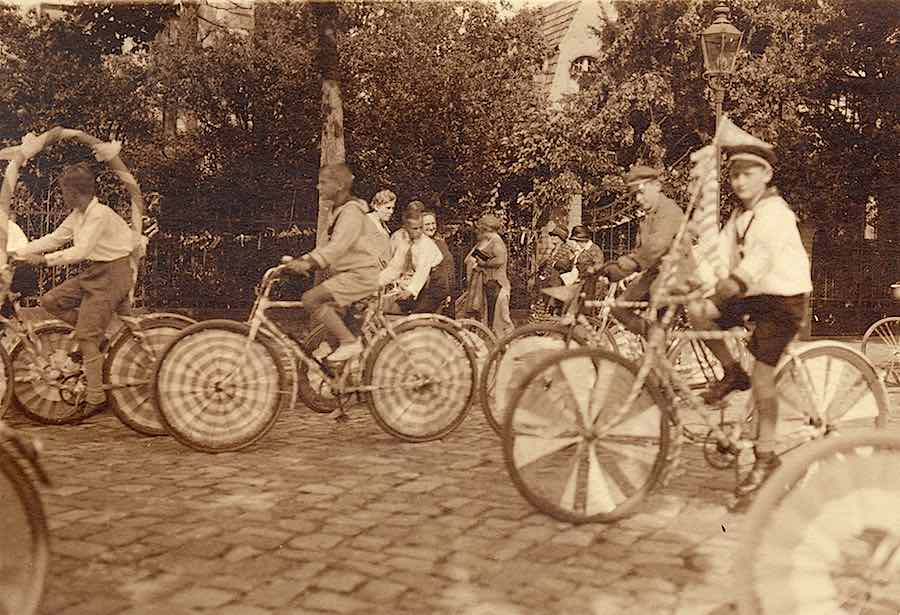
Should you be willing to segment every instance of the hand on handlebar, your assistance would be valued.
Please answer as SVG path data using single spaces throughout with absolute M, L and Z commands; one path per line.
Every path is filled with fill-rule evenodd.
M 282 256 L 281 261 L 283 269 L 290 273 L 301 275 L 308 275 L 313 268 L 311 259 L 300 257 L 301 258 L 296 258 L 289 256 Z

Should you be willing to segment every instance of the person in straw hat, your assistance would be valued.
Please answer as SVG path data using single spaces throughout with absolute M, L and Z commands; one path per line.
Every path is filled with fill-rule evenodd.
M 738 497 L 755 491 L 780 464 L 774 450 L 778 407 L 774 375 L 776 366 L 786 347 L 799 330 L 805 315 L 808 296 L 812 289 L 809 258 L 801 241 L 796 216 L 772 183 L 775 155 L 772 146 L 747 134 L 748 138 L 734 145 L 722 144 L 729 164 L 728 176 L 731 188 L 743 206 L 734 211 L 720 234 L 720 244 L 728 255 L 729 276 L 717 282 L 714 296 L 705 302 L 691 306 L 689 313 L 693 325 L 699 329 L 725 329 L 740 325 L 746 315 L 756 324 L 748 349 L 756 359 L 751 378 L 731 354 L 723 340 L 704 340 L 724 367 L 724 377 L 703 395 L 707 403 L 714 403 L 733 391 L 752 388 L 757 412 L 756 460 L 750 473 L 736 489 Z

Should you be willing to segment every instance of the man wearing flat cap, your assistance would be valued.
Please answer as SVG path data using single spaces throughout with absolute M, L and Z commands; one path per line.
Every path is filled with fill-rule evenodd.
M 636 246 L 632 252 L 604 265 L 602 272 L 610 281 L 616 282 L 635 272 L 640 272 L 641 276 L 631 283 L 620 298 L 626 301 L 644 301 L 649 298 L 651 286 L 659 274 L 660 261 L 669 249 L 683 220 L 683 213 L 680 207 L 662 192 L 661 172 L 648 166 L 638 165 L 630 169 L 625 178 L 626 186 L 646 215 L 639 224 Z M 612 312 L 616 319 L 632 332 L 645 336 L 649 325 L 645 320 L 627 308 L 614 308 Z

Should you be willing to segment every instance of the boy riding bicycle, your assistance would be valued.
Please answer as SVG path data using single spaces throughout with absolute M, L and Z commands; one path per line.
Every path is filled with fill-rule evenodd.
M 771 146 L 757 139 L 758 143 L 724 148 L 728 156 L 730 185 L 743 206 L 735 211 L 721 232 L 719 238 L 728 254 L 730 276 L 717 282 L 714 296 L 705 302 L 688 308 L 692 324 L 697 329 L 726 329 L 740 325 L 746 315 L 756 325 L 749 343 L 749 351 L 756 358 L 751 378 L 731 354 L 723 340 L 704 340 L 707 346 L 723 365 L 725 376 L 702 396 L 707 403 L 715 403 L 733 391 L 753 389 L 758 429 L 755 446 L 756 460 L 748 476 L 736 489 L 736 495 L 745 495 L 757 490 L 780 464 L 775 449 L 778 402 L 774 376 L 776 367 L 786 347 L 799 330 L 805 315 L 806 300 L 812 289 L 809 258 L 802 244 L 795 214 L 771 184 L 775 157 Z

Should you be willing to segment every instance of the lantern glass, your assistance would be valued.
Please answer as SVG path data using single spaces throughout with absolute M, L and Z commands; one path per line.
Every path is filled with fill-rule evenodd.
M 707 73 L 711 75 L 719 75 L 730 74 L 734 69 L 742 38 L 742 33 L 725 20 L 722 24 L 718 21 L 705 30 L 702 35 L 702 48 L 704 60 L 704 66 Z

